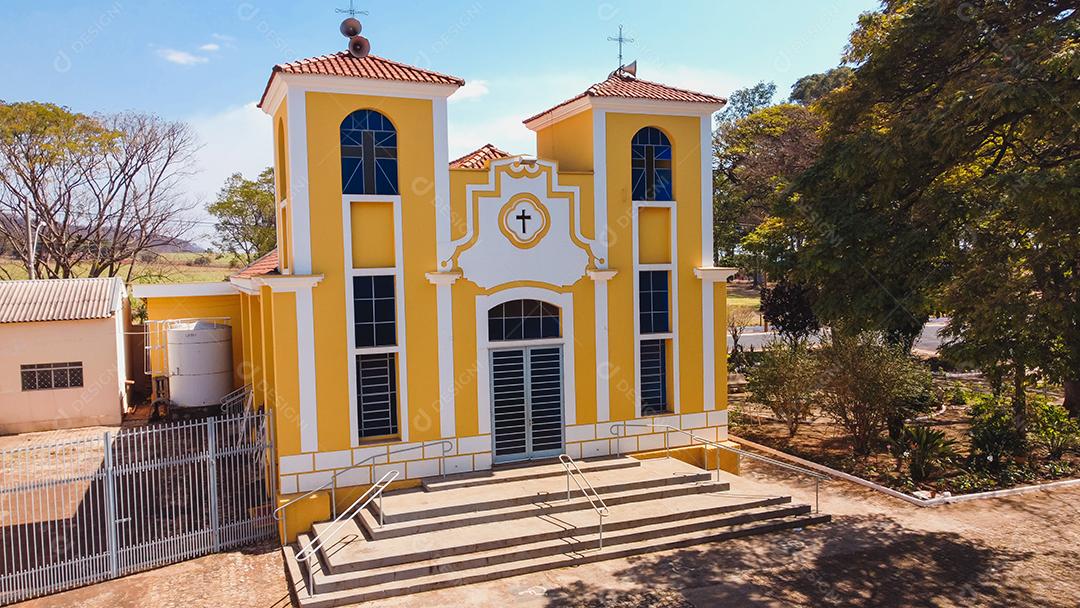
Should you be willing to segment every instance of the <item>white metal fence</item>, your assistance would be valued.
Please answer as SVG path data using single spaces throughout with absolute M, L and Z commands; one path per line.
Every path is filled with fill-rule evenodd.
M 0 451 L 0 603 L 11 603 L 275 537 L 270 493 L 271 437 L 268 414 L 247 412 L 215 418 L 107 432 L 102 435 Z

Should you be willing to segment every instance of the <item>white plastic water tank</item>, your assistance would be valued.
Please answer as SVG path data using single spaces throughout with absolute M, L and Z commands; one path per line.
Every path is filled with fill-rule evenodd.
M 170 399 L 177 407 L 199 407 L 219 404 L 222 398 L 233 390 L 232 330 L 230 326 L 204 321 L 196 321 L 172 326 L 167 330 L 167 353 L 170 373 L 169 386 Z

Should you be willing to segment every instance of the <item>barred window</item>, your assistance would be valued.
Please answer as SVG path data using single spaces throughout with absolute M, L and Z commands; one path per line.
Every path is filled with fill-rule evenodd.
M 639 307 L 640 321 L 639 330 L 641 334 L 666 333 L 670 331 L 669 312 L 670 308 L 669 301 L 668 271 L 639 271 Z
M 36 364 L 21 365 L 21 383 L 23 391 L 40 390 L 64 388 L 75 388 L 83 386 L 83 362 L 66 362 L 64 363 Z
M 667 340 L 642 340 L 640 344 L 641 376 L 641 397 L 642 415 L 647 416 L 670 412 L 667 379 L 668 375 L 667 354 Z
M 381 354 L 362 354 L 356 356 L 359 437 L 366 438 L 398 435 L 398 418 L 396 376 L 396 353 L 385 353 Z
M 395 283 L 393 275 L 381 275 L 377 276 L 353 276 L 354 322 L 354 339 L 356 348 L 391 346 L 396 345 L 396 316 Z

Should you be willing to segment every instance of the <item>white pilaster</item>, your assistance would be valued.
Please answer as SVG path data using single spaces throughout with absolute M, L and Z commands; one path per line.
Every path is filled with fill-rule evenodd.
M 595 317 L 596 371 L 596 394 L 597 422 L 605 422 L 610 420 L 610 378 L 608 308 L 608 281 L 616 274 L 616 270 L 591 270 L 587 272 L 594 283 Z
M 427 273 L 426 278 L 437 288 L 437 318 L 438 336 L 437 340 L 439 375 L 440 409 L 440 422 L 441 438 L 451 438 L 456 436 L 455 368 L 454 364 L 452 298 L 451 286 L 460 275 L 455 273 Z

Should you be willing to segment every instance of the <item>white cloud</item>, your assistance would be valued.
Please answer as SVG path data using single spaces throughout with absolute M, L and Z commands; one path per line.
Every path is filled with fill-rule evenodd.
M 469 80 L 448 99 L 451 103 L 465 100 L 474 99 L 485 96 L 489 93 L 488 81 L 484 80 Z
M 213 33 L 212 36 L 215 39 L 225 42 L 235 42 L 235 37 L 228 35 L 217 33 Z
M 189 66 L 209 62 L 208 58 L 202 56 L 194 55 L 185 51 L 167 48 L 157 49 L 158 56 L 167 61 L 180 65 Z
M 213 201 L 218 191 L 231 174 L 239 172 L 251 180 L 273 163 L 273 147 L 271 121 L 257 106 L 255 101 L 241 106 L 228 108 L 216 114 L 189 117 L 187 121 L 197 133 L 201 147 L 196 156 L 196 172 L 186 183 L 186 195 L 201 206 Z M 208 215 L 203 211 L 199 219 L 207 219 Z
M 481 119 L 476 122 L 455 120 L 451 119 L 448 125 L 450 159 L 460 157 L 488 143 L 492 144 L 512 154 L 535 154 L 535 134 L 527 129 L 521 122 L 522 116 L 515 114 L 485 119 Z
M 220 45 L 213 43 L 208 43 L 200 46 L 199 49 L 200 50 L 208 52 L 214 52 L 220 50 Z

